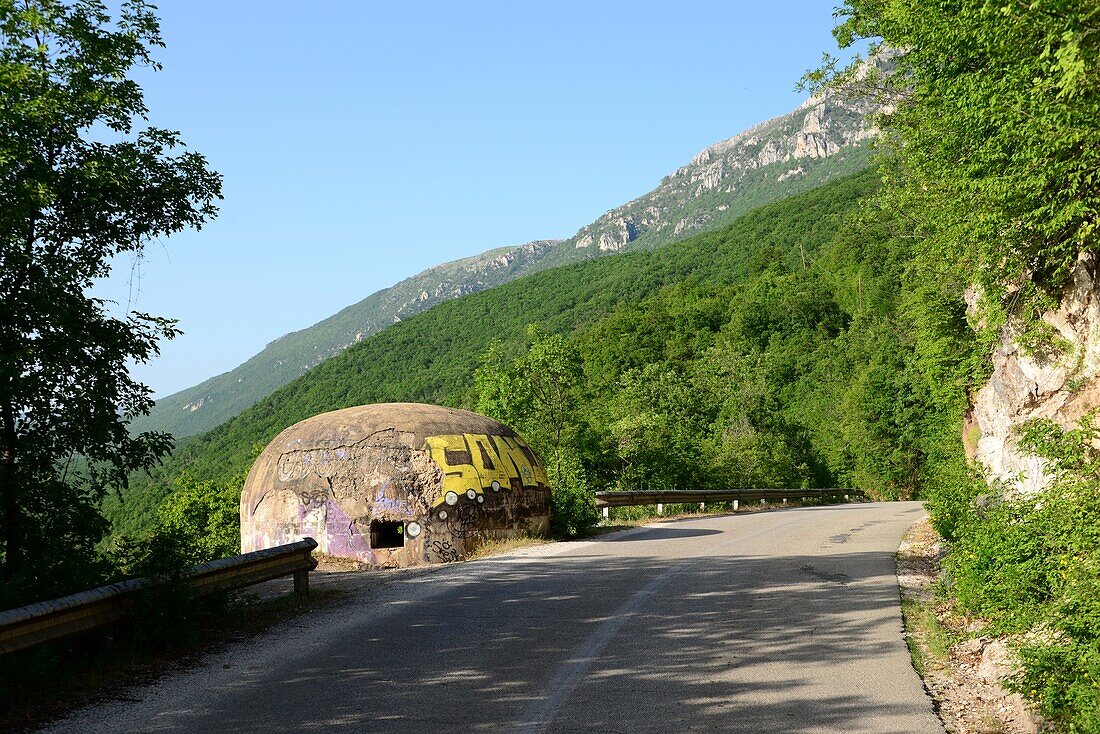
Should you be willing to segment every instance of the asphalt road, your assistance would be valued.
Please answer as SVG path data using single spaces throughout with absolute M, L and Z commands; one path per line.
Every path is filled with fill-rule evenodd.
M 908 734 L 944 732 L 910 663 L 903 640 L 893 555 L 906 528 L 924 513 L 917 503 L 882 503 L 795 509 L 667 522 L 588 542 L 554 544 L 481 561 L 370 577 L 345 602 L 208 657 L 202 665 L 81 712 L 53 727 L 57 732 L 414 732 L 870 732 Z

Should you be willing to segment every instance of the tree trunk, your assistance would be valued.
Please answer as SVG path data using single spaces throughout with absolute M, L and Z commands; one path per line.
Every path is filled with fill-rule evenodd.
M 14 577 L 20 566 L 22 550 L 20 540 L 20 510 L 17 496 L 16 455 L 16 434 L 14 414 L 10 401 L 4 400 L 2 408 L 2 428 L 0 442 L 0 502 L 2 506 L 4 525 L 3 549 L 4 553 L 3 578 L 9 580 Z

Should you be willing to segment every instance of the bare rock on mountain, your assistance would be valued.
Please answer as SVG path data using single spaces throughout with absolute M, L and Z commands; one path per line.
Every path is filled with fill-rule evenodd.
M 653 246 L 709 228 L 724 219 L 721 214 L 730 210 L 730 203 L 699 206 L 708 197 L 733 198 L 740 188 L 770 186 L 782 189 L 784 183 L 806 172 L 805 165 L 855 150 L 876 134 L 868 116 L 876 107 L 869 101 L 853 100 L 830 93 L 813 97 L 796 110 L 763 123 L 703 150 L 649 193 L 601 216 L 597 221 L 581 229 L 570 241 L 573 249 L 583 250 L 593 248 L 602 252 L 622 250 L 632 243 Z M 739 206 L 733 216 L 744 211 Z

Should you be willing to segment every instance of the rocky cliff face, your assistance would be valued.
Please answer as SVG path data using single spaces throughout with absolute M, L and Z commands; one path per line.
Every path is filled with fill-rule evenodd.
M 868 120 L 869 103 L 847 100 L 830 94 L 811 98 L 796 110 L 758 125 L 735 136 L 704 149 L 687 164 L 663 180 L 656 190 L 604 214 L 595 222 L 581 229 L 566 245 L 585 252 L 613 252 L 632 246 L 654 246 L 722 225 L 757 204 L 757 199 L 771 189 L 777 199 L 864 165 L 862 144 L 875 134 Z M 842 158 L 832 166 L 818 165 L 835 157 Z M 752 192 L 748 198 L 738 195 Z
M 1019 428 L 1030 419 L 1048 418 L 1064 427 L 1074 427 L 1081 417 L 1100 406 L 1100 255 L 1087 254 L 1078 261 L 1059 308 L 1043 315 L 1043 319 L 1070 347 L 1062 354 L 1049 358 L 1025 353 L 1016 342 L 1017 330 L 1006 327 L 993 357 L 994 371 L 988 382 L 975 396 L 972 408 L 972 422 L 981 431 L 973 457 L 988 471 L 991 480 L 1003 482 L 1007 491 L 1030 494 L 1043 490 L 1051 480 L 1043 460 L 1019 449 L 1017 444 Z

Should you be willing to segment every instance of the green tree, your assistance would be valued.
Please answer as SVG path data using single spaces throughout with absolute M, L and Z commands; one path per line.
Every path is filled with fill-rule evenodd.
M 696 392 L 688 379 L 659 363 L 651 363 L 640 369 L 632 369 L 623 374 L 610 406 L 612 421 L 608 428 L 619 464 L 617 475 L 618 483 L 623 490 L 692 489 L 698 487 L 703 473 L 700 459 L 701 441 L 707 425 L 702 396 Z
M 719 346 L 709 352 L 698 366 L 699 379 L 705 400 L 713 406 L 716 412 L 706 434 L 703 446 L 704 483 L 712 488 L 766 487 L 779 488 L 820 484 L 812 479 L 808 442 L 799 428 L 783 417 L 784 401 L 780 393 L 785 386 L 769 380 L 770 365 L 759 355 L 742 353 L 744 345 L 734 342 Z M 782 345 L 776 340 L 777 352 Z
M 499 343 L 493 346 L 474 376 L 478 411 L 497 418 L 514 427 L 534 446 L 552 456 L 550 470 L 559 474 L 561 453 L 569 431 L 577 425 L 576 409 L 579 402 L 578 391 L 583 373 L 581 362 L 576 349 L 562 335 L 551 335 L 537 325 L 530 325 L 527 334 L 530 345 L 525 354 L 509 362 L 503 357 Z
M 138 130 L 146 115 L 142 89 L 129 75 L 135 66 L 159 69 L 149 51 L 163 45 L 153 9 L 139 0 L 123 2 L 114 20 L 97 0 L 0 0 L 0 410 L 0 491 L 3 574 L 10 596 L 30 596 L 82 581 L 64 575 L 74 558 L 86 557 L 102 530 L 95 505 L 106 487 L 123 485 L 129 472 L 151 465 L 171 449 L 171 437 L 158 433 L 128 434 L 127 421 L 152 406 L 150 390 L 130 377 L 127 363 L 147 361 L 158 354 L 158 341 L 178 334 L 174 321 L 136 312 L 116 318 L 104 300 L 88 295 L 94 281 L 110 275 L 112 259 L 125 253 L 138 258 L 149 241 L 207 222 L 215 215 L 222 181 L 200 154 L 185 150 L 177 133 L 151 127 Z
M 550 335 L 536 324 L 527 328 L 529 346 L 523 354 L 509 361 L 500 343 L 493 344 L 474 375 L 477 411 L 500 420 L 517 430 L 544 458 L 551 457 L 547 468 L 552 489 L 552 529 L 562 535 L 575 535 L 594 524 L 598 520 L 593 496 L 581 458 L 580 446 L 583 429 L 578 413 L 580 398 L 579 391 L 583 374 L 580 358 L 574 345 L 562 335 Z
M 965 277 L 958 288 L 977 281 L 994 310 L 1021 316 L 1039 328 L 1036 316 L 1060 297 L 1061 290 L 1080 254 L 1100 246 L 1100 176 L 1100 21 L 1100 5 L 1086 0 L 998 0 L 914 3 L 907 0 L 849 0 L 836 12 L 843 19 L 834 32 L 842 48 L 864 40 L 904 51 L 893 74 L 862 76 L 855 65 L 832 77 L 837 65 L 831 60 L 809 80 L 873 87 L 893 108 L 882 121 L 889 133 L 883 137 L 884 204 L 903 214 L 919 244 L 917 254 L 929 267 L 949 263 Z
M 242 474 L 226 481 L 199 481 L 186 471 L 176 479 L 174 492 L 167 497 L 158 509 L 159 526 L 157 532 L 171 536 L 179 545 L 185 564 L 192 565 L 240 553 L 240 509 L 241 493 L 245 478 Z

